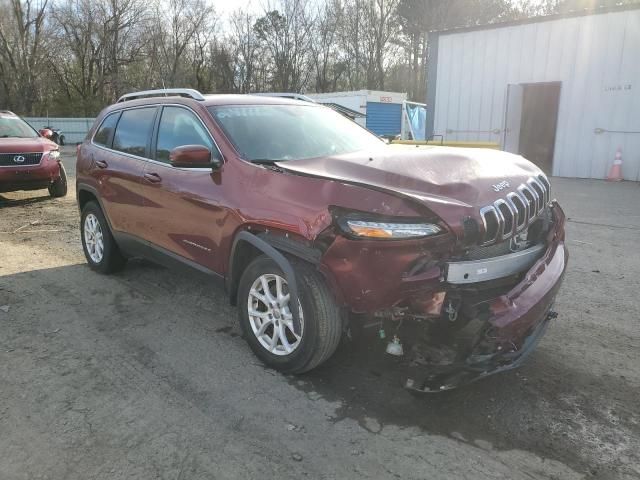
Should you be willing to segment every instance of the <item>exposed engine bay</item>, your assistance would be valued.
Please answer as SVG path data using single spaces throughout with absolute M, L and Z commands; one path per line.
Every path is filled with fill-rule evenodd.
M 512 307 L 514 292 L 527 283 L 533 266 L 544 261 L 554 237 L 552 210 L 548 208 L 528 229 L 508 240 L 489 246 L 472 246 L 446 261 L 439 289 L 415 295 L 390 309 L 378 311 L 366 319 L 359 319 L 365 336 L 379 342 L 379 349 L 403 364 L 407 372 L 405 387 L 425 393 L 446 390 L 493 373 L 518 366 L 533 349 L 546 330 L 550 320 L 557 315 L 551 310 L 555 292 L 551 292 L 547 301 L 543 303 L 543 310 L 511 323 L 499 321 L 501 315 Z

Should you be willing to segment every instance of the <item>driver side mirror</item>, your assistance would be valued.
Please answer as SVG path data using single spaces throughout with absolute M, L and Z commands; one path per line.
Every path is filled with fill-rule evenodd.
M 207 147 L 200 145 L 185 145 L 174 148 L 169 155 L 169 159 L 172 166 L 182 168 L 207 168 L 218 169 L 222 163 L 220 159 L 213 157 L 211 151 Z
M 43 137 L 49 139 L 53 136 L 53 131 L 47 128 L 44 128 L 39 130 L 39 134 Z

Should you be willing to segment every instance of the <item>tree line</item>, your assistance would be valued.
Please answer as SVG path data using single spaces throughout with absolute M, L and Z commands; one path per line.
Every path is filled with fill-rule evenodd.
M 239 8 L 227 16 L 218 15 L 212 4 L 206 0 L 0 0 L 0 106 L 25 115 L 92 116 L 126 92 L 155 88 L 190 87 L 208 93 L 295 92 L 321 92 L 367 89 L 407 92 L 411 99 L 424 102 L 430 31 L 496 22 L 593 6 L 593 0 L 267 0 L 256 13 Z M 599 4 L 619 4 L 620 0 L 602 0 Z

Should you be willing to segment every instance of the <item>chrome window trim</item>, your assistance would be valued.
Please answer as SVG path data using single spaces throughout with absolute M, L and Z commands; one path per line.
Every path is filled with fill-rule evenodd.
M 208 128 L 197 113 L 191 108 L 185 105 L 172 103 L 165 103 L 155 104 L 127 107 L 115 109 L 105 116 L 98 127 L 94 132 L 91 138 L 90 144 L 96 147 L 110 152 L 124 155 L 133 158 L 161 165 L 168 166 L 177 170 L 186 171 L 212 171 L 212 168 L 208 167 L 197 167 L 193 168 L 175 167 L 169 163 L 157 161 L 157 160 L 131 154 L 101 145 L 95 143 L 93 138 L 106 118 L 112 114 L 117 112 L 121 113 L 128 110 L 153 107 L 154 108 L 168 106 L 174 106 L 186 109 L 193 113 L 200 122 L 212 141 L 219 154 L 222 164 L 226 161 L 215 139 Z
M 169 167 L 175 170 L 186 171 L 206 171 L 211 172 L 213 168 L 209 167 L 196 167 L 192 168 L 178 167 L 172 166 L 171 164 L 154 160 L 128 153 L 110 149 L 101 145 L 93 144 L 96 148 L 104 150 L 108 152 L 126 156 L 136 160 L 152 163 L 166 167 Z

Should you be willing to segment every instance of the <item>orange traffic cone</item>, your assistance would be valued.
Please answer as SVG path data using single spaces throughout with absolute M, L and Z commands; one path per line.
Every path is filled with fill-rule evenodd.
M 613 164 L 610 169 L 609 173 L 607 177 L 607 181 L 623 181 L 622 170 L 621 172 L 622 166 L 622 154 L 620 146 L 617 150 Z

